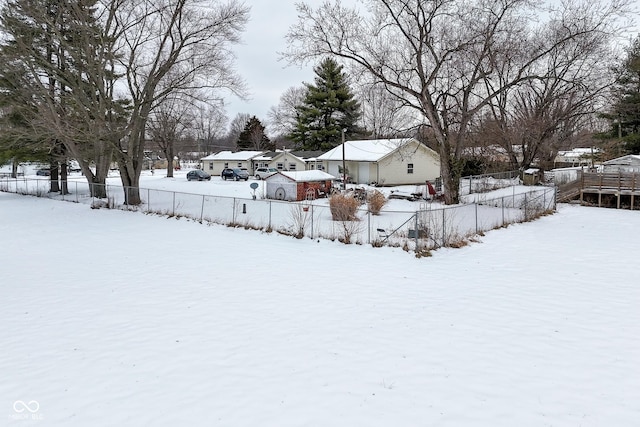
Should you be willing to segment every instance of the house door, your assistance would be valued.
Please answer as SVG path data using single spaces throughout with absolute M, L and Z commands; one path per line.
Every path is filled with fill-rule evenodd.
M 362 162 L 358 163 L 358 170 L 357 183 L 362 184 L 368 184 L 370 181 L 369 167 L 369 163 L 365 162 Z

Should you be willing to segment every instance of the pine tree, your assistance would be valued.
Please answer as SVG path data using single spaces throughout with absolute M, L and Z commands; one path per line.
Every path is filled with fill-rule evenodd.
M 342 67 L 333 59 L 327 58 L 314 68 L 315 76 L 315 84 L 305 84 L 307 91 L 303 104 L 297 107 L 297 121 L 296 126 L 290 137 L 294 141 L 302 148 L 306 150 L 318 150 L 325 151 L 340 145 L 342 136 L 342 130 L 345 130 L 345 135 L 354 135 L 361 132 L 356 123 L 361 115 L 359 103 L 355 100 Z
M 247 122 L 244 129 L 240 134 L 238 138 L 237 145 L 238 149 L 243 150 L 274 150 L 275 148 L 265 133 L 265 127 L 256 116 L 252 116 Z
M 624 144 L 623 148 L 627 153 L 634 154 L 640 154 L 640 36 L 638 36 L 629 48 L 627 52 L 627 56 L 622 65 L 616 70 L 616 94 L 618 98 L 615 104 L 613 114 L 607 116 L 613 121 L 612 134 L 623 138 Z

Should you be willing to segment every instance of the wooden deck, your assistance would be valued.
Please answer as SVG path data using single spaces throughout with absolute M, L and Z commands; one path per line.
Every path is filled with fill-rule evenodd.
M 633 210 L 640 209 L 640 174 L 630 174 L 618 173 L 610 174 L 588 173 L 586 172 L 581 174 L 580 180 L 580 203 L 586 205 L 594 205 L 600 207 L 624 208 Z

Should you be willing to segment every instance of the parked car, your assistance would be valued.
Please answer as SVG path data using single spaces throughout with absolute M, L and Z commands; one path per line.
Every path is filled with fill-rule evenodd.
M 36 171 L 36 175 L 39 176 L 50 176 L 50 169 L 41 168 Z
M 211 180 L 211 175 L 206 172 L 202 171 L 204 170 L 196 169 L 198 170 L 193 170 L 188 172 L 187 175 L 187 181 L 196 180 L 200 181 L 205 180 Z
M 232 179 L 237 181 L 241 179 L 246 181 L 249 177 L 247 170 L 239 168 L 224 168 L 220 176 L 225 180 Z
M 255 178 L 259 180 L 264 179 L 274 174 L 278 171 L 276 168 L 272 168 L 260 167 L 262 168 L 257 168 L 255 171 Z

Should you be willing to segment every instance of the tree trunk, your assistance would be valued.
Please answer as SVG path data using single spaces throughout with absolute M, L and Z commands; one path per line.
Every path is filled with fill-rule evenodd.
M 165 153 L 165 155 L 167 159 L 167 177 L 173 177 L 174 166 L 173 165 L 174 151 L 172 142 L 170 142 L 167 147 L 167 149 Z
M 144 153 L 143 146 L 137 146 L 133 144 L 128 145 L 140 151 L 132 156 L 128 153 L 117 152 L 118 161 L 118 165 L 120 172 L 120 176 L 123 187 L 125 202 L 126 205 L 138 205 L 142 203 L 139 188 L 139 181 L 144 161 Z
M 58 164 L 56 160 L 52 160 L 50 163 L 50 192 L 52 193 L 56 193 L 60 192 L 58 168 Z
M 15 179 L 16 178 L 17 178 L 18 165 L 18 161 L 14 158 L 12 161 L 12 166 L 11 177 Z
M 66 161 L 64 161 L 60 166 L 60 180 L 61 186 L 60 191 L 62 195 L 65 195 L 70 194 L 68 190 L 68 169 Z
M 444 150 L 441 144 L 440 165 L 441 163 L 441 174 L 445 205 L 458 204 L 460 200 L 459 188 L 460 186 L 460 169 L 452 155 Z

